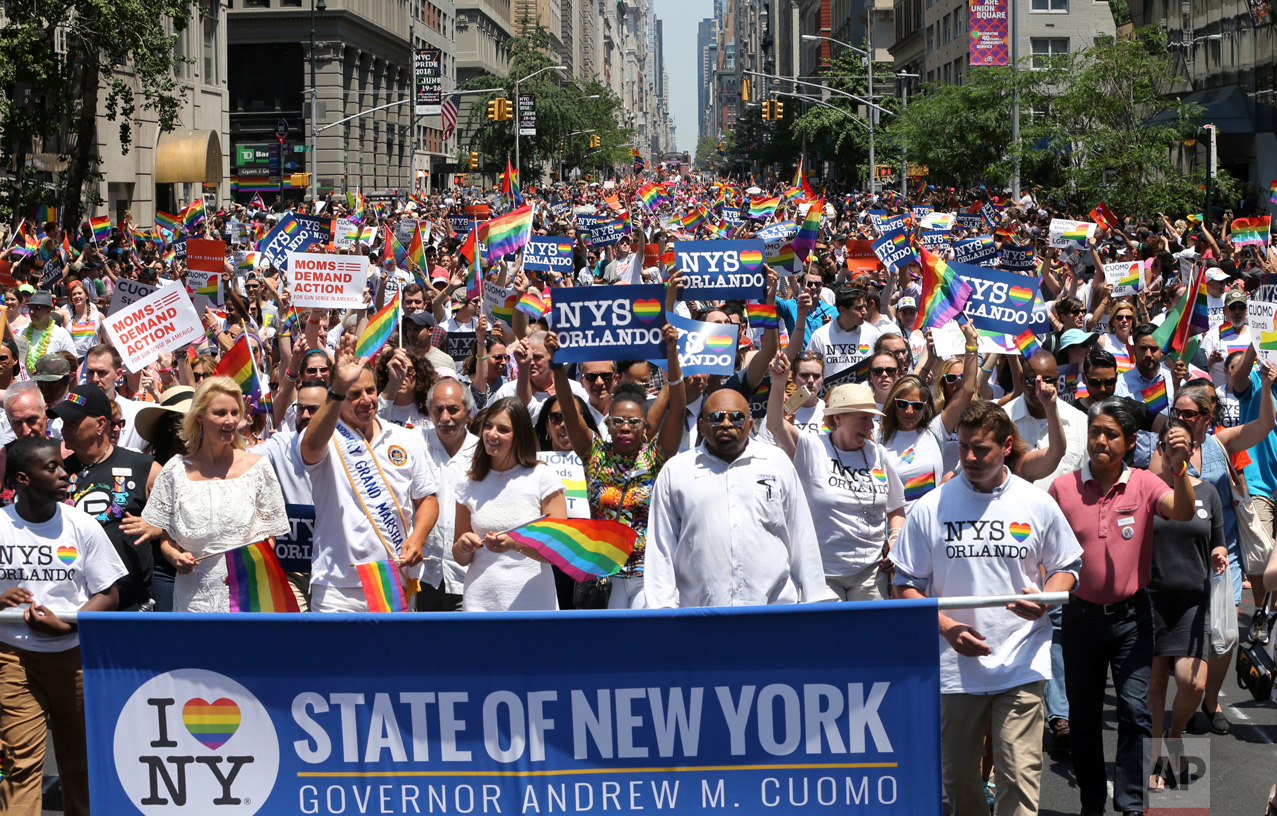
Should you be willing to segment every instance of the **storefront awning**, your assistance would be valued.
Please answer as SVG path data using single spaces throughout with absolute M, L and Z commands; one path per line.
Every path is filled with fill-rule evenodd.
M 222 153 L 218 134 L 214 131 L 187 131 L 161 134 L 156 150 L 155 169 L 155 183 L 179 183 L 184 182 L 216 185 L 222 183 Z

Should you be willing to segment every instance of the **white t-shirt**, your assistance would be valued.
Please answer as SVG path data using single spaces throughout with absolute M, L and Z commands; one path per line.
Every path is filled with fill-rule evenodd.
M 835 319 L 814 331 L 806 349 L 823 356 L 825 360 L 824 379 L 829 380 L 842 371 L 852 367 L 871 355 L 874 344 L 880 333 L 874 326 L 864 323 L 849 332 L 842 330 Z
M 316 513 L 311 576 L 312 583 L 340 586 L 361 586 L 358 574 L 352 565 L 385 560 L 389 555 L 361 505 L 360 498 L 331 439 L 320 462 L 308 466 Z M 409 533 L 414 520 L 415 501 L 436 493 L 437 489 L 422 433 L 380 421 L 380 432 L 369 443 L 385 481 L 403 514 Z M 419 569 L 407 577 L 419 577 Z
M 859 451 L 844 451 L 834 447 L 829 434 L 799 433 L 793 464 L 803 486 L 812 517 L 826 575 L 843 576 L 855 573 L 879 560 L 886 537 L 886 514 L 904 505 L 903 486 L 880 445 L 868 440 Z
M 937 414 L 927 426 L 920 426 L 911 431 L 896 430 L 891 439 L 883 442 L 890 463 L 901 481 L 906 511 L 911 510 L 915 503 L 941 483 L 944 474 L 956 466 L 956 460 L 952 463 L 946 462 L 945 455 L 943 418 Z
M 818 398 L 814 405 L 801 407 L 794 413 L 792 425 L 802 433 L 821 434 L 823 429 L 825 402 Z M 765 421 L 755 421 L 755 438 L 759 441 L 774 445 L 776 441 L 768 429 Z
M 426 446 L 438 489 L 439 516 L 426 541 L 422 582 L 437 587 L 442 579 L 445 592 L 461 595 L 466 569 L 457 564 L 453 552 L 453 544 L 455 540 L 456 488 L 464 479 L 479 441 L 477 436 L 467 433 L 455 456 L 450 456 L 439 439 L 435 428 L 425 431 Z
M 463 593 L 463 611 L 507 611 L 554 610 L 558 608 L 552 569 L 550 565 L 513 551 L 498 553 L 482 548 L 475 552 L 467 571 Z M 466 507 L 470 514 L 471 530 L 481 539 L 490 532 L 499 532 L 533 521 L 542 515 L 542 502 L 547 497 L 564 490 L 564 485 L 551 467 L 539 465 L 530 469 L 516 466 L 504 472 L 492 471 L 481 481 L 466 479 L 457 486 L 457 505 Z
M 18 516 L 15 506 L 5 507 L 0 518 L 0 548 L 4 566 L 0 568 L 0 592 L 19 587 L 29 590 L 35 601 L 56 613 L 77 611 L 94 595 L 105 591 L 128 572 L 100 524 L 90 515 L 69 505 L 58 504 L 54 515 L 45 523 L 31 523 Z M 34 652 L 62 652 L 79 646 L 78 631 L 57 638 L 35 632 L 23 622 L 0 624 L 0 641 L 10 646 Z
M 477 316 L 466 322 L 458 322 L 455 318 L 450 316 L 439 326 L 445 333 L 471 332 L 475 332 L 477 327 Z
M 924 580 L 927 597 L 980 596 L 1021 593 L 1022 587 L 1043 587 L 1041 568 L 1049 575 L 1079 566 L 1082 550 L 1069 524 L 1056 502 L 1045 492 L 1006 471 L 1006 481 L 989 494 L 974 490 L 963 474 L 927 494 L 910 510 L 902 533 L 891 555 L 897 568 L 896 585 L 908 582 L 910 576 Z M 987 608 L 946 610 L 955 621 L 970 625 L 983 636 L 992 653 L 978 658 L 960 656 L 939 634 L 941 693 L 994 693 L 1051 677 L 1051 623 L 1045 615 L 1036 621 L 1027 621 L 1001 606 Z
M 75 345 L 68 331 L 51 320 L 46 329 L 51 333 L 45 355 L 54 354 L 64 351 L 75 353 Z M 19 359 L 22 370 L 27 372 L 28 376 L 33 377 L 35 372 L 27 369 L 27 358 L 29 343 L 41 340 L 42 332 L 32 329 L 30 341 L 29 341 L 25 330 L 16 332 L 14 338 L 19 350 Z
M 1218 350 L 1223 358 L 1221 361 L 1210 366 L 1210 376 L 1216 388 L 1221 388 L 1228 382 L 1224 364 L 1230 354 L 1235 351 L 1244 351 L 1251 345 L 1252 337 L 1249 327 L 1245 323 L 1237 330 L 1230 321 L 1226 321 L 1212 327 L 1205 335 L 1201 342 L 1201 349 L 1208 359 L 1211 353 Z
M 136 418 L 138 414 L 147 404 L 117 396 L 115 401 L 121 412 L 121 418 L 125 423 L 121 430 L 118 444 L 123 447 L 141 452 L 148 444 L 136 430 Z
M 538 420 L 541 408 L 552 395 L 547 391 L 533 391 L 531 401 L 527 406 L 534 426 Z M 489 400 L 489 406 L 496 401 L 508 397 L 517 397 L 517 380 L 508 381 L 498 389 Z M 578 396 L 589 405 L 589 393 L 575 380 L 570 380 L 569 383 L 572 393 Z
M 433 424 L 428 415 L 421 412 L 415 402 L 404 405 L 395 405 L 392 401 L 379 397 L 378 402 L 379 406 L 377 413 L 379 418 L 405 428 L 421 430 L 431 428 Z

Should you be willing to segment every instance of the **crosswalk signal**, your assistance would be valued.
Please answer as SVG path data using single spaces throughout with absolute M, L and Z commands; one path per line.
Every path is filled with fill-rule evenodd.
M 468 159 L 468 169 L 472 171 L 478 169 L 479 157 L 478 152 L 470 151 Z
M 457 174 L 454 178 L 454 186 L 461 187 L 468 186 L 468 178 L 466 174 Z
M 772 111 L 773 102 L 769 100 L 762 101 L 762 119 L 769 121 L 773 118 Z
M 772 111 L 774 120 L 782 120 L 784 111 L 783 102 L 777 100 L 773 102 L 773 107 Z
M 501 99 L 493 99 L 488 102 L 487 111 L 488 109 L 487 118 L 491 121 L 499 121 L 501 109 L 500 105 Z

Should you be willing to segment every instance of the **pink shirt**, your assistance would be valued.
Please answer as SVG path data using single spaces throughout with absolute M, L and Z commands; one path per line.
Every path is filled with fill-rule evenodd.
M 1156 476 L 1145 470 L 1124 468 L 1121 476 L 1105 495 L 1100 495 L 1098 482 L 1092 477 L 1088 459 L 1080 470 L 1058 477 L 1047 490 L 1057 502 L 1071 525 L 1083 550 L 1082 563 L 1075 595 L 1084 600 L 1099 604 L 1115 603 L 1126 599 L 1145 587 L 1150 581 L 1154 514 L 1158 513 L 1161 499 L 1173 490 Z

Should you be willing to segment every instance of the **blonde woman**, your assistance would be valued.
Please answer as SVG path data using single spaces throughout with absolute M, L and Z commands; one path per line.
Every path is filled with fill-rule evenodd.
M 84 281 L 76 280 L 68 286 L 68 305 L 63 309 L 58 309 L 58 315 L 71 336 L 77 358 L 82 360 L 91 348 L 98 343 L 99 330 L 103 317 L 94 304 L 95 295 Z
M 221 553 L 290 531 L 280 486 L 268 459 L 246 452 L 247 441 L 239 431 L 246 407 L 239 387 L 230 377 L 213 377 L 200 383 L 182 423 L 181 436 L 188 454 L 170 459 L 157 478 L 142 518 L 162 531 L 161 552 L 176 570 L 173 611 L 229 612 L 226 563 Z

